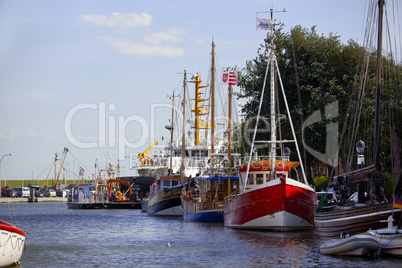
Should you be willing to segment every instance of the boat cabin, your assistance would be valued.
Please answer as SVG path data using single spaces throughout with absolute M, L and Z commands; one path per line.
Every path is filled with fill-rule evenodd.
M 163 190 L 163 189 L 167 189 L 178 185 L 181 183 L 180 178 L 179 176 L 160 176 L 158 180 L 151 185 L 151 190 L 149 191 L 155 195 L 159 192 Z
M 235 192 L 239 187 L 239 176 L 231 176 L 230 178 L 227 176 L 215 176 L 213 177 L 195 177 L 194 180 L 198 185 L 194 190 L 198 191 L 198 195 L 206 197 L 204 201 L 209 201 L 216 200 L 214 201 L 223 200 L 229 194 Z
M 296 167 L 299 163 L 295 162 L 284 162 L 283 165 L 277 165 L 275 171 L 273 172 L 270 165 L 264 162 L 255 162 L 250 164 L 247 183 L 246 188 L 252 188 L 258 186 L 276 179 L 283 178 L 285 179 L 288 178 L 292 167 Z M 248 165 L 243 165 L 239 171 L 239 172 L 243 182 L 246 176 Z M 296 174 L 297 176 L 297 171 Z
M 94 192 L 94 188 L 89 186 L 77 186 L 73 188 L 72 194 L 72 198 L 73 202 L 82 203 L 87 201 L 88 203 L 90 199 L 90 194 Z

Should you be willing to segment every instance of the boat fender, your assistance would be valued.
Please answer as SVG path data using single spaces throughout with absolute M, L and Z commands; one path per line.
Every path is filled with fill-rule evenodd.
M 200 161 L 200 166 L 205 166 L 205 161 L 201 160 L 203 161 Z
M 345 238 L 350 237 L 350 234 L 347 232 L 342 232 L 340 233 L 340 237 L 341 239 Z

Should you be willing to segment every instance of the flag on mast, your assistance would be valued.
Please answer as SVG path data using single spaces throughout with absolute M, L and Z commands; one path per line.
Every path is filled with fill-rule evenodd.
M 231 71 L 229 72 L 227 71 L 223 73 L 222 77 L 222 81 L 224 84 L 233 85 L 237 85 L 237 73 Z
M 272 20 L 266 19 L 264 19 L 256 17 L 257 30 L 269 30 L 273 27 L 273 23 Z

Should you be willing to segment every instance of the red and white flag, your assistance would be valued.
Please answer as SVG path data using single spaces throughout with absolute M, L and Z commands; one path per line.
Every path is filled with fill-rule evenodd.
M 228 84 L 231 85 L 237 85 L 237 73 L 231 72 L 229 72 L 229 80 Z
M 224 72 L 222 78 L 222 80 L 224 84 L 233 85 L 237 85 L 237 74 L 233 72 Z

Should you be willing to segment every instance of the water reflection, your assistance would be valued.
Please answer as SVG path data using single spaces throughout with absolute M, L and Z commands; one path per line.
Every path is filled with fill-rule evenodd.
M 249 267 L 364 267 L 402 267 L 402 260 L 386 258 L 372 259 L 326 256 L 319 254 L 319 245 L 324 241 L 315 236 L 314 231 L 288 233 L 247 231 L 225 228 L 221 223 L 205 223 L 185 222 L 181 219 L 152 217 L 137 210 L 69 210 L 64 203 L 39 203 L 35 204 L 13 204 L 13 215 L 19 227 L 27 233 L 27 247 L 21 259 L 22 267 L 136 267 L 141 266 L 164 267 Z M 8 214 L 9 207 L 5 204 L 0 204 L 0 216 Z M 172 247 L 166 247 L 169 241 Z
M 277 266 L 283 266 L 302 267 L 314 265 L 314 263 L 311 263 L 312 258 L 306 259 L 307 255 L 311 256 L 314 252 L 315 238 L 313 231 L 297 232 L 264 232 L 254 231 L 232 230 L 234 236 L 246 245 L 255 247 L 252 255 L 247 256 L 249 263 L 253 263 Z

